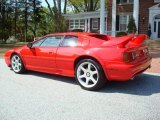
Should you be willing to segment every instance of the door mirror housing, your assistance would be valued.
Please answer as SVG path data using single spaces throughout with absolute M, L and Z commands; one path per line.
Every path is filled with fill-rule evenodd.
M 33 43 L 32 45 L 32 43 L 28 43 L 27 46 L 28 48 L 32 48 Z

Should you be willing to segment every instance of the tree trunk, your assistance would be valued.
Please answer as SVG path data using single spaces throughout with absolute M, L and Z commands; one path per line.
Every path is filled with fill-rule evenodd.
M 58 4 L 58 15 L 61 15 L 61 0 L 57 0 Z
M 48 6 L 48 8 L 50 12 L 51 17 L 54 18 L 53 12 L 49 3 L 48 0 L 45 0 L 45 1 Z
M 25 2 L 25 43 L 27 40 L 27 33 L 28 29 L 27 31 L 28 27 L 28 22 L 27 18 L 28 20 L 27 9 L 28 11 L 27 4 L 27 0 Z
M 63 13 L 66 14 L 67 6 L 67 0 L 65 0 L 64 3 L 64 9 Z
M 36 25 L 37 27 L 36 18 L 36 0 L 33 0 L 33 4 L 34 10 L 33 8 L 34 12 L 34 27 L 33 31 L 35 32 L 33 32 L 34 36 L 34 40 L 36 37 Z
M 15 35 L 15 39 L 17 35 L 16 27 L 17 29 L 17 3 L 18 5 L 17 0 L 15 0 L 15 5 L 16 3 L 15 10 L 15 31 L 14 29 Z

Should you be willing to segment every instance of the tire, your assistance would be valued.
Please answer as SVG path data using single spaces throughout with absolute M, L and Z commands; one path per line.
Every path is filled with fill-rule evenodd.
M 18 54 L 14 54 L 13 56 L 12 54 L 11 61 L 11 67 L 14 72 L 20 74 L 24 72 L 25 70 L 23 62 L 21 58 Z
M 81 60 L 76 66 L 75 71 L 75 76 L 77 81 L 81 87 L 82 88 L 86 90 L 88 90 L 92 91 L 97 90 L 105 86 L 107 81 L 102 68 L 101 65 L 93 60 L 89 59 L 83 59 L 85 60 Z

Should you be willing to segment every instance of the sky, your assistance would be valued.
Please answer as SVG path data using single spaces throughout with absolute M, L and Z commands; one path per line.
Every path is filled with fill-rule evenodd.
M 42 6 L 47 6 L 46 2 L 44 1 L 46 0 L 41 0 L 42 4 Z M 53 5 L 53 0 L 48 0 L 48 2 L 49 2 L 52 7 Z

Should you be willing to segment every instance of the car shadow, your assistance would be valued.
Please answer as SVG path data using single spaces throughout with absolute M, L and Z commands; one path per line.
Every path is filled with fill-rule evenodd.
M 75 79 L 75 78 L 63 76 L 57 75 L 55 75 L 44 73 L 32 71 L 28 71 L 24 74 L 22 75 L 31 75 L 39 77 L 46 78 L 48 80 L 54 80 L 67 83 L 74 84 L 76 85 L 77 83 Z
M 116 93 L 131 94 L 135 95 L 148 96 L 154 94 L 160 93 L 160 76 L 157 75 L 143 74 L 134 78 L 134 80 L 127 81 L 123 82 L 119 82 L 115 81 L 110 82 L 103 88 L 98 91 L 94 91 L 96 92 L 105 93 Z M 28 72 L 24 75 L 32 75 L 34 76 L 46 78 L 50 80 L 56 80 L 58 81 L 67 83 L 77 85 L 75 78 L 61 76 L 49 74 L 36 72 Z
M 141 75 L 140 75 L 134 78 L 134 80 L 127 81 L 123 82 L 118 82 L 114 81 L 110 82 L 107 86 L 99 91 L 99 92 L 106 93 L 118 93 L 129 94 L 145 96 L 151 96 L 149 95 L 160 93 L 160 76 L 157 75 L 143 74 Z

